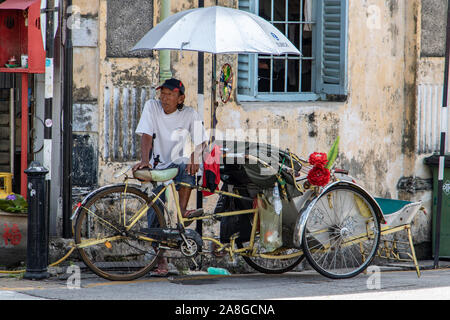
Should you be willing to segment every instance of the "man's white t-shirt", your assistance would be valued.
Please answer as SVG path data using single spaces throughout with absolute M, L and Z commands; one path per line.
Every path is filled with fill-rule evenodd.
M 170 114 L 165 113 L 159 100 L 148 100 L 145 104 L 140 120 L 136 129 L 136 133 L 140 135 L 145 134 L 153 136 L 153 142 L 152 157 L 149 163 L 154 167 L 155 158 L 159 160 L 157 167 L 159 169 L 164 169 L 172 163 L 186 162 L 193 151 L 193 147 L 198 145 L 208 140 L 208 138 L 202 120 L 197 112 L 192 107 L 184 106 L 182 110 L 178 110 Z

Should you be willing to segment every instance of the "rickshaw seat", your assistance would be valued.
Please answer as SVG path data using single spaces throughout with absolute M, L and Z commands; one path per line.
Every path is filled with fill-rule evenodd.
M 147 182 L 165 182 L 171 180 L 177 176 L 178 172 L 178 168 L 171 168 L 159 170 L 157 169 L 144 168 L 142 169 L 136 170 L 134 173 L 134 177 L 139 180 Z
M 402 231 L 407 231 L 408 242 L 409 242 L 410 253 L 406 252 L 410 259 L 400 258 L 398 248 L 399 240 L 388 240 L 384 237 L 379 242 L 385 246 L 378 249 L 377 255 L 382 258 L 393 259 L 399 261 L 413 261 L 418 277 L 420 277 L 420 272 L 419 267 L 415 253 L 411 231 L 411 225 L 418 212 L 422 210 L 422 202 L 412 202 L 400 200 L 380 198 L 375 198 L 382 211 L 386 224 L 381 225 L 381 236 L 386 236 L 386 235 Z

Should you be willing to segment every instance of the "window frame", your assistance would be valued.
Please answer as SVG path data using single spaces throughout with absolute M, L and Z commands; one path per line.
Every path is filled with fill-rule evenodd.
M 313 5 L 312 11 L 313 15 L 312 28 L 312 65 L 311 84 L 312 92 L 258 92 L 258 54 L 239 55 L 238 60 L 238 81 L 239 79 L 239 72 L 243 72 L 239 66 L 242 59 L 247 59 L 243 56 L 248 56 L 248 70 L 243 71 L 249 75 L 244 81 L 248 81 L 249 88 L 246 93 L 239 93 L 239 81 L 236 92 L 237 102 L 300 102 L 324 100 L 345 100 L 348 94 L 348 8 L 348 0 L 341 0 L 341 8 L 340 17 L 341 21 L 340 40 L 340 53 L 341 57 L 340 66 L 340 78 L 339 90 L 335 87 L 331 88 L 322 82 L 324 69 L 323 64 L 323 42 L 326 38 L 323 38 L 323 25 L 325 22 L 324 14 L 318 14 L 324 12 L 325 1 L 329 5 L 333 4 L 334 0 L 319 0 L 317 1 L 312 1 Z M 247 11 L 257 14 L 259 13 L 259 0 L 239 0 L 246 3 Z M 302 23 L 308 23 L 311 21 L 305 21 Z

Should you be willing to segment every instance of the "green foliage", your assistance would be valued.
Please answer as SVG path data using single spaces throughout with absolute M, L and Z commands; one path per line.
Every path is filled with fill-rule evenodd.
M 11 213 L 27 213 L 28 209 L 28 204 L 26 200 L 20 195 L 16 194 L 13 194 L 8 196 L 8 197 L 4 199 L 0 199 L 0 210 Z
M 331 169 L 338 155 L 339 151 L 339 143 L 340 137 L 338 136 L 332 146 L 327 156 L 328 162 L 325 168 L 330 169 Z

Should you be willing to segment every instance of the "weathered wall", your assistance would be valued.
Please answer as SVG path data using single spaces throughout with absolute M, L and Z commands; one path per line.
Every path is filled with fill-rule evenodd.
M 131 55 L 128 52 L 135 40 L 152 28 L 158 13 L 157 1 L 139 1 L 130 6 L 128 2 L 99 0 L 94 1 L 74 0 L 74 5 L 80 8 L 81 21 L 79 30 L 74 30 L 74 134 L 79 134 L 77 147 L 81 143 L 89 143 L 82 146 L 84 150 L 95 150 L 98 160 L 90 164 L 76 167 L 87 169 L 91 166 L 97 184 L 102 185 L 111 182 L 113 173 L 125 161 L 134 161 L 139 153 L 139 145 L 134 137 L 133 124 L 135 125 L 144 102 L 152 93 L 152 89 L 158 84 L 158 53 L 153 56 L 151 52 L 139 52 Z M 81 153 L 75 153 L 74 163 L 87 161 L 78 157 Z M 85 134 L 92 135 L 94 139 L 83 139 Z M 75 185 L 84 185 L 83 181 L 75 181 Z M 127 37 L 128 32 L 133 33 Z M 130 41 L 120 41 L 126 39 Z
M 224 131 L 228 128 L 259 129 L 280 128 L 280 143 L 282 147 L 287 147 L 301 155 L 306 156 L 315 151 L 327 152 L 337 135 L 341 137 L 339 165 L 346 168 L 372 192 L 378 195 L 396 198 L 398 194 L 396 186 L 401 176 L 410 174 L 414 168 L 415 134 L 414 124 L 415 104 L 414 92 L 415 82 L 417 1 L 350 1 L 349 32 L 349 96 L 347 102 L 269 103 L 237 103 L 235 97 L 225 105 L 220 102 L 218 111 L 219 129 Z M 184 53 L 181 59 L 179 52 L 172 52 L 172 64 L 174 75 L 187 83 L 189 100 L 195 105 L 197 87 L 195 76 L 196 72 L 195 53 Z M 210 88 L 211 66 L 210 54 L 205 54 L 206 79 L 205 96 L 205 122 L 209 125 L 210 103 L 209 96 Z M 369 9 L 372 5 L 379 8 L 379 24 L 373 25 L 368 23 Z M 231 61 L 236 71 L 237 67 L 235 56 L 227 55 L 218 57 L 218 67 L 226 61 Z M 172 3 L 172 11 L 177 12 L 188 7 L 183 0 Z M 225 4 L 236 7 L 237 1 L 220 1 L 221 5 Z
M 264 130 L 279 129 L 281 147 L 286 147 L 305 157 L 315 151 L 327 152 L 337 136 L 340 136 L 340 152 L 337 162 L 338 166 L 350 170 L 351 174 L 374 195 L 387 198 L 411 200 L 422 200 L 430 212 L 430 191 L 403 190 L 402 181 L 409 181 L 410 177 L 429 178 L 429 169 L 423 166 L 422 158 L 416 156 L 417 146 L 417 107 L 416 94 L 418 69 L 419 45 L 420 1 L 370 0 L 368 1 L 349 1 L 349 43 L 348 58 L 349 94 L 346 102 L 268 103 L 238 103 L 234 95 L 227 105 L 220 104 L 217 112 L 218 128 L 223 132 L 232 128 Z M 195 106 L 197 88 L 196 83 L 196 54 L 184 53 L 183 59 L 178 52 L 172 52 L 172 68 L 175 76 L 187 83 L 188 100 Z M 205 100 L 204 107 L 205 123 L 209 127 L 211 80 L 211 55 L 205 54 Z M 416 242 L 430 241 L 430 217 L 420 216 L 413 230 Z M 236 55 L 218 56 L 218 67 L 227 61 L 237 70 Z M 171 6 L 174 13 L 192 6 L 192 1 L 178 1 Z M 237 1 L 220 1 L 220 5 L 237 6 Z
M 448 0 L 422 0 L 421 22 L 422 26 L 421 41 L 421 52 L 424 57 L 445 57 L 445 40 L 447 12 Z
M 95 1 L 81 0 L 74 0 L 71 13 L 73 25 L 72 33 L 73 45 L 73 134 L 74 141 L 73 144 L 73 167 L 74 171 L 73 180 L 74 187 L 84 187 L 93 185 L 97 185 L 98 181 L 98 139 L 99 135 L 98 128 L 98 112 L 99 80 L 100 76 L 99 69 L 99 65 L 100 61 L 98 51 L 99 34 L 98 31 L 98 3 Z

